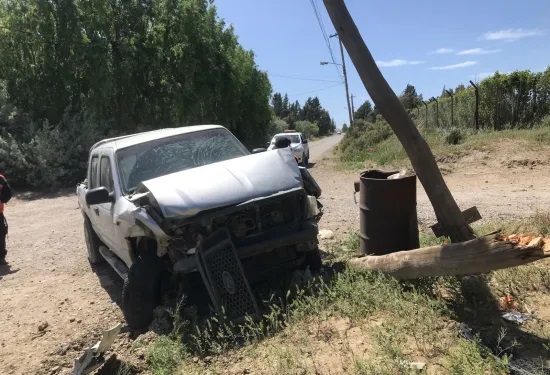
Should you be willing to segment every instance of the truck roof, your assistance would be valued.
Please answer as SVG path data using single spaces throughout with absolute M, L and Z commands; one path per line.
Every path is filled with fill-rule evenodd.
M 105 139 L 96 143 L 90 148 L 90 152 L 95 149 L 101 147 L 108 147 L 116 149 L 120 149 L 125 148 L 153 140 L 189 133 L 206 130 L 226 128 L 220 125 L 191 125 L 193 126 L 188 126 L 173 128 L 165 128 L 144 132 Z

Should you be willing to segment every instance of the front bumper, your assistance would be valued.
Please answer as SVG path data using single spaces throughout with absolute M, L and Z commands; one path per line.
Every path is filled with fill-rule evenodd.
M 239 258 L 243 261 L 265 253 L 281 251 L 287 251 L 289 247 L 294 247 L 295 253 L 301 253 L 317 249 L 317 241 L 318 227 L 315 219 L 310 219 L 302 222 L 300 231 L 289 231 L 281 235 L 281 228 L 268 232 L 256 237 L 252 241 L 241 243 L 236 242 L 235 244 Z M 174 272 L 188 274 L 198 270 L 194 255 L 181 259 L 174 264 Z M 271 266 L 278 266 L 276 263 Z

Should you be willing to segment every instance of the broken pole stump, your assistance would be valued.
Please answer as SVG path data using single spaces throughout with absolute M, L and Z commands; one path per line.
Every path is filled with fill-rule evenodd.
M 332 22 L 354 65 L 363 83 L 374 103 L 389 124 L 403 146 L 420 181 L 423 186 L 434 209 L 436 217 L 444 233 L 454 242 L 460 242 L 473 239 L 476 235 L 464 219 L 459 208 L 445 182 L 437 165 L 433 153 L 380 71 L 362 38 L 343 0 L 323 0 Z
M 471 224 L 474 222 L 481 220 L 482 218 L 476 206 L 473 207 L 469 208 L 461 212 L 462 215 L 467 224 Z M 437 223 L 429 227 L 433 230 L 432 231 L 437 238 L 439 238 L 445 235 L 439 223 Z
M 500 234 L 492 234 L 464 242 L 405 251 L 379 256 L 366 256 L 352 259 L 348 261 L 348 266 L 353 269 L 362 270 L 377 270 L 399 279 L 412 279 L 426 277 L 478 274 L 522 265 L 550 257 L 550 239 L 543 240 L 539 238 L 532 241 L 527 245 L 508 240 Z

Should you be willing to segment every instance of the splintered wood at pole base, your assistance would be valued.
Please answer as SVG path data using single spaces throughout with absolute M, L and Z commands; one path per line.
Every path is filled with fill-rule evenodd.
M 481 237 L 465 242 L 441 245 L 400 252 L 379 256 L 368 256 L 350 259 L 348 263 L 350 268 L 361 270 L 377 270 L 391 275 L 399 279 L 411 279 L 425 277 L 460 275 L 484 273 L 500 269 L 515 267 L 550 257 L 550 238 L 512 235 L 507 236 L 499 233 Z

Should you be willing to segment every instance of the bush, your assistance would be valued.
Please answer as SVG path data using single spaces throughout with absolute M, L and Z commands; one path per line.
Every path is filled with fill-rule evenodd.
M 304 134 L 306 138 L 310 138 L 312 136 L 317 136 L 319 133 L 319 128 L 317 124 L 306 121 L 297 121 L 295 125 L 295 129 L 299 132 L 303 133 Z
M 41 189 L 54 188 L 74 183 L 82 179 L 85 173 L 89 148 L 96 142 L 105 137 L 105 132 L 90 119 L 84 119 L 83 115 L 65 116 L 59 124 L 52 126 L 46 121 L 37 127 L 34 123 L 30 128 L 32 133 L 29 141 L 17 141 L 9 132 L 4 136 L 0 136 L 0 166 L 4 171 L 11 183 L 16 186 L 28 186 Z
M 361 120 L 356 120 L 345 135 L 339 147 L 342 159 L 348 161 L 363 161 L 367 158 L 367 154 L 372 151 L 370 149 L 374 147 L 383 141 L 389 138 L 393 133 L 388 124 L 384 120 L 379 120 L 375 123 L 371 123 Z
M 269 137 L 265 140 L 268 141 L 276 134 L 281 133 L 285 130 L 289 128 L 289 127 L 288 123 L 281 119 L 277 117 L 276 117 L 269 123 L 267 131 L 267 137 Z
M 456 145 L 461 143 L 464 139 L 465 138 L 463 133 L 460 129 L 456 128 L 455 128 L 453 129 L 452 129 L 447 133 L 445 137 L 445 141 L 447 144 Z

